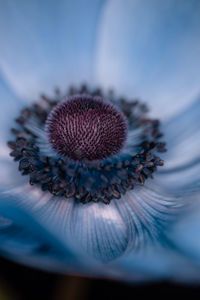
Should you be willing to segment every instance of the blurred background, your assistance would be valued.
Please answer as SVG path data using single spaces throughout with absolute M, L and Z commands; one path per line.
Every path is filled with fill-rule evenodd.
M 190 299 L 200 299 L 200 288 L 193 286 L 185 286 L 164 282 L 158 282 L 153 284 L 133 285 L 129 285 L 113 281 L 67 276 L 59 275 L 38 270 L 16 264 L 5 259 L 1 258 L 0 261 L 0 300 L 30 300 L 34 299 L 57 300 L 78 300 L 93 299 L 97 300 L 118 299 L 139 299 L 148 296 L 148 298 L 155 297 L 161 299 L 164 297 L 179 297 L 184 296 Z

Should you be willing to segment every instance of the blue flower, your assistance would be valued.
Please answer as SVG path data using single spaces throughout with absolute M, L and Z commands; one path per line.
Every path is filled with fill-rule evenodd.
M 199 179 L 200 103 L 199 99 L 200 83 L 200 1 L 175 0 L 161 1 L 157 0 L 127 1 L 117 0 L 103 1 L 99 0 L 15 1 L 6 0 L 0 2 L 0 129 L 0 251 L 1 255 L 28 265 L 58 272 L 107 277 L 130 281 L 139 281 L 165 278 L 178 281 L 200 281 L 200 226 Z M 28 184 L 26 176 L 21 176 L 9 154 L 7 143 L 11 138 L 10 128 L 21 109 L 28 106 L 44 91 L 51 97 L 56 86 L 63 90 L 72 84 L 79 86 L 84 81 L 88 82 L 90 87 L 100 86 L 105 90 L 110 87 L 127 98 L 138 97 L 147 103 L 151 110 L 151 117 L 161 119 L 168 150 L 163 156 L 166 164 L 156 174 L 153 180 L 148 179 L 144 187 L 140 187 L 128 192 L 118 200 L 114 200 L 108 205 L 101 203 L 91 203 L 84 205 L 75 202 L 72 198 L 67 200 L 52 195 Z

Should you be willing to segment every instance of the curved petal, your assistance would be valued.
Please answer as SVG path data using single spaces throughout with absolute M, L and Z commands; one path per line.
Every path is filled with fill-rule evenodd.
M 195 255 L 199 257 L 198 240 L 198 235 L 199 227 L 198 223 L 200 223 L 197 217 L 192 221 L 194 213 L 195 207 L 199 210 L 199 198 L 196 203 L 191 207 L 191 202 L 195 201 L 195 197 L 187 197 L 187 201 L 183 198 L 187 195 L 177 195 L 168 191 L 168 195 L 164 193 L 160 186 L 159 188 L 157 181 L 153 183 L 148 180 L 147 184 L 139 191 L 132 192 L 129 201 L 122 203 L 119 209 L 122 219 L 126 219 L 128 242 L 129 240 L 125 254 L 112 263 L 115 267 L 120 269 L 122 274 L 126 274 L 126 278 L 133 281 L 165 279 L 182 282 L 200 282 L 200 265 L 195 262 Z M 197 249 L 194 248 L 197 243 Z M 194 230 L 194 235 L 191 231 Z M 184 218 L 186 215 L 186 221 Z M 142 280 L 140 277 L 142 274 Z
M 177 244 L 170 249 L 165 244 L 165 248 L 158 243 L 152 244 L 147 243 L 147 247 L 138 248 L 138 251 L 131 250 L 116 260 L 108 262 L 111 258 L 116 258 L 116 253 L 111 251 L 120 250 L 117 254 L 122 254 L 123 237 L 128 233 L 126 237 L 131 238 L 129 229 L 134 223 L 130 224 L 131 219 L 127 210 L 123 215 L 122 220 L 118 214 L 120 212 L 113 206 L 102 206 L 95 207 L 96 204 L 89 206 L 80 205 L 75 208 L 76 204 L 72 201 L 52 198 L 48 194 L 39 192 L 37 188 L 32 188 L 30 197 L 30 187 L 24 186 L 23 189 L 1 194 L 0 209 L 1 213 L 0 218 L 0 253 L 5 256 L 20 262 L 26 264 L 45 269 L 68 273 L 75 273 L 99 276 L 106 276 L 132 282 L 154 280 L 164 278 L 186 280 L 185 276 L 181 276 L 182 270 L 188 270 L 188 275 L 198 280 L 200 270 L 194 263 L 194 258 L 179 250 L 178 246 L 183 245 L 179 238 Z M 100 265 L 92 259 L 95 255 L 98 260 L 104 258 L 106 263 Z M 174 235 L 178 232 L 181 227 L 176 227 L 177 231 L 172 231 L 170 237 L 173 241 Z M 160 210 L 159 205 L 156 200 L 155 209 Z M 147 223 L 151 226 L 151 219 L 149 218 Z M 147 199 L 152 206 L 152 199 Z M 163 213 L 169 208 L 166 203 L 166 208 Z M 124 223 L 125 229 L 120 225 Z M 127 244 L 126 238 L 123 246 Z M 141 216 L 145 212 L 141 210 Z M 136 203 L 138 199 L 134 199 Z M 136 209 L 137 213 L 140 209 Z
M 126 254 L 134 251 L 139 251 L 147 245 L 157 242 L 161 244 L 164 243 L 163 236 L 165 228 L 167 227 L 169 223 L 172 223 L 181 211 L 183 204 L 178 197 L 169 196 L 165 193 L 156 190 L 154 185 L 151 184 L 144 186 L 141 188 L 135 188 L 135 190 L 128 192 L 125 197 L 125 201 L 118 201 L 117 204 L 118 209 L 127 227 L 128 244 L 126 250 Z
M 131 0 L 127 1 L 125 6 L 123 0 L 112 0 L 107 3 L 104 11 L 100 28 L 98 43 L 98 49 L 96 57 L 96 74 L 98 82 L 106 87 L 113 87 L 119 92 L 124 94 L 125 96 L 138 97 L 149 103 L 155 115 L 160 118 L 165 118 L 176 113 L 181 109 L 187 106 L 188 102 L 196 96 L 199 91 L 200 77 L 200 62 L 199 58 L 200 44 L 199 36 L 200 34 L 200 4 L 198 0 L 187 1 L 187 0 L 170 1 L 148 0 Z
M 10 89 L 5 82 L 0 73 L 0 127 L 0 158 L 3 157 L 8 157 L 9 149 L 7 146 L 7 142 L 11 136 L 11 134 L 10 130 L 13 122 L 22 107 L 22 102 Z
M 199 151 L 200 145 L 200 95 L 188 108 L 181 113 L 172 118 L 170 118 L 167 122 L 163 123 L 162 130 L 164 132 L 168 150 L 164 156 L 166 162 L 163 170 L 169 171 L 179 169 L 190 165 L 196 162 L 200 159 L 200 155 Z
M 121 270 L 122 273 L 126 274 L 126 278 L 130 281 L 134 280 L 135 281 L 151 281 L 159 279 L 160 280 L 165 279 L 169 277 L 172 270 L 172 266 L 175 262 L 175 258 L 169 249 L 165 249 L 157 245 L 156 245 L 150 247 L 146 247 L 137 252 L 131 253 L 120 258 L 118 261 L 114 262 L 114 265 Z
M 21 176 L 17 167 L 16 162 L 13 161 L 11 157 L 4 157 L 2 153 L 2 159 L 0 156 L 0 190 L 11 189 L 15 187 L 20 186 L 26 182 L 27 180 L 28 179 L 22 176 Z
M 44 227 L 62 240 L 67 245 L 71 245 L 77 252 L 87 254 L 91 259 L 103 262 L 111 261 L 124 254 L 131 251 L 140 251 L 140 249 L 154 240 L 160 238 L 160 243 L 162 239 L 160 232 L 163 230 L 165 222 L 173 221 L 171 217 L 180 205 L 175 199 L 160 195 L 150 189 L 139 189 L 135 192 L 130 192 L 119 200 L 114 201 L 108 206 L 102 203 L 92 203 L 85 205 L 79 203 L 75 203 L 73 199 L 68 200 L 57 197 L 52 197 L 51 194 L 43 192 L 37 188 L 25 186 L 18 189 L 14 189 L 9 191 L 12 195 L 18 195 L 17 200 L 18 205 L 28 211 L 40 222 L 42 222 Z
M 126 227 L 125 223 L 122 219 L 116 207 L 114 202 L 107 206 L 102 203 L 92 203 L 88 205 L 83 205 L 79 203 L 75 203 L 74 203 L 73 199 L 70 204 L 71 208 L 68 212 L 67 222 L 65 230 L 68 228 L 67 236 L 71 235 L 71 240 L 75 239 L 79 248 L 84 249 L 86 253 L 99 260 L 103 262 L 107 262 L 117 258 L 118 257 L 123 254 L 127 246 L 128 241 L 127 240 Z
M 109 261 L 117 257 L 123 253 L 127 245 L 126 227 L 115 205 L 114 201 L 108 206 L 102 203 L 93 203 L 86 205 L 80 203 L 76 203 L 73 199 L 65 199 L 57 197 L 52 197 L 51 193 L 46 193 L 36 188 L 25 185 L 7 192 L 12 195 L 18 195 L 17 201 L 18 205 L 31 213 L 37 219 L 44 224 L 44 226 L 62 239 L 64 243 L 69 244 L 75 248 L 77 252 L 89 255 L 91 259 L 96 259 L 99 261 Z
M 199 192 L 200 184 L 200 156 L 199 152 L 200 144 L 200 99 L 198 98 L 188 109 L 164 123 L 162 131 L 164 132 L 168 150 L 163 156 L 165 163 L 164 167 L 156 174 L 156 184 L 163 187 L 171 193 L 181 196 L 185 198 L 192 194 Z
M 55 0 L 31 1 L 21 0 L 17 2 L 8 0 L 0 2 L 0 67 L 11 85 L 19 95 L 27 99 L 32 99 L 42 92 L 52 93 L 54 87 L 67 88 L 69 84 L 78 84 L 84 80 L 92 81 L 93 77 L 93 58 L 98 22 L 104 1 L 98 0 L 88 0 L 84 1 L 74 0 L 67 1 L 63 0 L 53 1 Z
M 115 267 L 120 269 L 122 274 L 126 274 L 123 276 L 130 281 L 144 281 L 161 280 L 176 281 L 188 283 L 200 283 L 200 269 L 198 265 L 194 263 L 191 259 L 176 249 L 178 248 L 172 247 L 165 248 L 158 245 L 152 247 L 144 248 L 139 252 L 125 256 L 121 258 L 116 262 L 114 264 Z
M 199 205 L 194 205 L 193 210 L 190 209 L 188 214 L 183 217 L 174 227 L 171 233 L 170 237 L 172 238 L 173 242 L 180 250 L 181 251 L 192 257 L 198 261 L 198 262 L 200 266 L 200 241 L 199 237 L 200 223 L 200 210 L 199 203 L 197 204 Z M 198 201 L 199 202 L 199 198 Z
M 79 271 L 81 268 L 78 258 L 55 237 L 50 234 L 45 228 L 38 223 L 34 219 L 24 208 L 22 209 L 15 204 L 16 196 L 15 194 L 15 200 L 10 194 L 8 198 L 6 195 L 1 194 L 0 207 L 0 251 L 1 255 L 8 257 L 13 260 L 20 261 L 21 263 L 31 265 L 35 267 L 41 266 L 39 267 L 48 270 L 50 266 L 52 271 L 66 271 L 66 269 L 75 271 L 79 264 Z M 65 268 L 62 268 L 63 264 L 65 264 Z
M 178 211 L 181 206 L 180 199 L 162 195 L 152 188 L 148 187 L 139 188 L 129 193 L 120 199 L 114 201 L 108 206 L 102 203 L 93 203 L 86 205 L 75 203 L 73 199 L 65 199 L 57 197 L 53 197 L 50 193 L 41 191 L 37 186 L 36 188 L 26 184 L 17 188 L 10 189 L 1 195 L 0 208 L 4 207 L 5 203 L 9 203 L 9 208 L 1 209 L 1 226 L 3 229 L 15 220 L 16 224 L 21 228 L 16 235 L 9 235 L 4 241 L 2 250 L 5 255 L 10 253 L 9 250 L 12 244 L 12 255 L 17 259 L 25 263 L 38 265 L 40 261 L 40 256 L 33 257 L 32 252 L 39 247 L 38 242 L 44 241 L 43 237 L 35 238 L 40 231 L 26 221 L 23 223 L 23 218 L 19 218 L 22 222 L 19 225 L 17 220 L 18 211 L 26 213 L 31 216 L 35 223 L 43 229 L 50 238 L 55 246 L 57 245 L 55 239 L 59 241 L 64 249 L 64 256 L 55 262 L 54 257 L 51 253 L 47 253 L 48 263 L 48 268 L 53 270 L 57 265 L 57 270 L 69 272 L 78 271 L 100 276 L 107 276 L 120 279 L 125 278 L 130 281 L 151 280 L 159 277 L 164 278 L 170 276 L 174 259 L 176 260 L 176 255 L 172 255 L 168 248 L 162 250 L 160 244 L 165 246 L 165 241 L 164 234 L 167 224 L 171 224 Z M 68 261 L 68 250 L 80 259 L 77 265 L 71 264 L 71 270 L 67 267 Z M 158 257 L 152 256 L 153 250 L 148 252 L 149 247 L 154 250 Z M 154 258 L 154 268 L 151 266 Z M 31 227 L 31 235 L 28 233 Z M 54 267 L 51 268 L 51 260 Z M 87 263 L 87 268 L 83 264 Z M 60 266 L 61 261 L 64 263 Z
M 196 283 L 200 283 L 200 241 L 199 235 L 200 229 L 200 208 L 199 195 L 190 199 L 191 203 L 190 207 L 188 209 L 176 223 L 172 226 L 168 232 L 168 237 L 171 241 L 171 245 L 176 249 L 176 251 L 180 253 L 187 258 L 191 262 L 191 266 L 194 265 L 198 268 L 199 272 L 194 273 L 190 274 L 190 270 L 181 274 L 177 278 L 178 281 Z

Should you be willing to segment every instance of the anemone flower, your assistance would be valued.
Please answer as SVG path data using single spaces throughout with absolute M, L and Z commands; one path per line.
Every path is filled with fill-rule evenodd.
M 183 0 L 102 1 L 98 0 L 16 1 L 5 0 L 0 2 L 0 122 L 1 126 L 0 145 L 0 251 L 1 255 L 24 264 L 56 272 L 113 278 L 132 282 L 165 278 L 178 281 L 200 281 L 200 238 L 199 175 L 200 107 L 199 97 L 200 85 L 200 2 Z

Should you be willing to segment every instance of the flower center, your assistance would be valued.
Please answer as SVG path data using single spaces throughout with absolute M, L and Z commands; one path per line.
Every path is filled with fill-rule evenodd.
M 100 97 L 83 94 L 81 95 L 70 96 L 53 108 L 48 117 L 46 123 L 46 133 L 47 131 L 49 141 L 53 149 L 59 154 L 65 157 L 68 157 L 74 160 L 86 159 L 91 160 L 100 160 L 111 156 L 119 152 L 125 143 L 127 132 L 127 124 L 126 119 L 122 112 L 118 111 L 117 108 Z
M 47 191 L 56 196 L 61 197 L 72 198 L 76 201 L 84 203 L 101 201 L 108 205 L 112 199 L 118 199 L 129 190 L 138 185 L 143 185 L 146 179 L 152 176 L 159 166 L 163 166 L 163 161 L 157 156 L 157 152 L 166 152 L 165 143 L 160 141 L 161 135 L 159 121 L 148 118 L 146 106 L 137 100 L 127 101 L 123 98 L 118 98 L 111 92 L 104 95 L 100 89 L 91 90 L 84 86 L 79 89 L 71 88 L 61 103 L 63 97 L 58 90 L 52 99 L 43 95 L 38 103 L 33 103 L 30 107 L 24 108 L 16 119 L 16 127 L 10 129 L 15 136 L 14 140 L 8 141 L 8 146 L 12 150 L 10 154 L 15 161 L 19 161 L 19 170 L 22 175 L 29 175 L 29 184 L 40 186 L 43 191 Z M 57 153 L 49 152 L 49 143 Z M 103 100 L 108 98 L 110 102 Z

